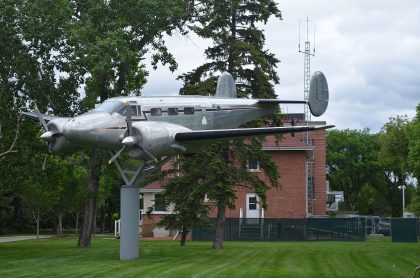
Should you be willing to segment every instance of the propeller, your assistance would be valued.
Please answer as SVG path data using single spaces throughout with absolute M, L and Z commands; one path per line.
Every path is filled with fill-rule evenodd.
M 37 114 L 38 118 L 42 125 L 45 131 L 48 132 L 48 127 L 43 116 L 38 108 L 36 104 L 34 106 L 35 113 Z M 42 136 L 41 137 L 42 139 Z
M 59 132 L 55 132 L 55 131 L 49 128 L 44 118 L 42 113 L 39 110 L 36 104 L 34 106 L 35 113 L 37 114 L 38 118 L 42 125 L 45 131 L 40 137 L 42 139 L 46 141 L 50 142 L 54 141 L 54 139 L 63 135 L 63 134 Z
M 123 148 L 121 148 L 118 152 L 114 154 L 108 162 L 110 164 L 114 162 L 121 154 L 124 151 L 129 148 L 138 148 L 142 151 L 151 159 L 156 163 L 158 162 L 157 158 L 154 155 L 144 148 L 143 144 L 139 142 L 136 136 L 133 136 L 133 132 L 131 114 L 131 107 L 128 101 L 125 103 L 126 109 L 126 116 L 127 132 L 127 136 L 122 140 Z
M 34 108 L 35 112 L 37 116 L 45 131 L 40 137 L 41 139 L 45 140 L 48 148 L 49 148 L 49 142 L 51 142 L 54 138 L 56 133 L 50 131 L 44 118 L 42 114 L 38 108 L 36 104 L 35 103 Z M 44 160 L 42 166 L 42 170 L 45 170 L 46 162 L 47 162 L 48 150 L 44 157 Z

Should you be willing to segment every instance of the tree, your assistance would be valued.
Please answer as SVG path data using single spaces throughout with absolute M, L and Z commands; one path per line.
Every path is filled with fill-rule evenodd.
M 390 118 L 389 122 L 385 124 L 381 131 L 379 139 L 380 140 L 381 148 L 379 154 L 379 160 L 384 172 L 388 186 L 386 193 L 386 198 L 387 198 L 392 210 L 392 216 L 397 217 L 402 215 L 402 208 L 401 204 L 402 196 L 402 186 L 407 187 L 410 175 L 407 158 L 409 153 L 408 141 L 406 133 L 406 127 L 408 120 L 406 116 L 398 116 L 395 118 Z
M 164 227 L 169 230 L 182 230 L 181 236 L 180 245 L 185 246 L 186 239 L 187 235 L 192 228 L 209 226 L 210 222 L 208 215 L 210 207 L 203 204 L 204 195 L 205 189 L 202 188 L 203 184 L 196 182 L 192 175 L 186 175 L 186 173 L 190 171 L 190 164 L 183 157 L 175 162 L 174 170 L 169 172 L 172 176 L 168 182 L 164 186 L 163 201 L 168 205 L 173 205 L 173 214 L 166 215 L 157 225 Z
M 417 186 L 415 193 L 413 196 L 411 201 L 409 205 L 408 206 L 408 211 L 412 212 L 413 213 L 418 217 L 420 216 L 420 191 Z
M 265 41 L 263 29 L 259 27 L 267 23 L 268 19 L 273 16 L 281 20 L 281 13 L 273 0 L 267 0 L 255 2 L 250 0 L 242 1 L 213 1 L 204 0 L 198 1 L 195 14 L 197 22 L 190 28 L 201 37 L 213 40 L 213 46 L 206 48 L 205 53 L 209 61 L 190 72 L 179 77 L 184 81 L 184 85 L 180 92 L 185 95 L 196 94 L 206 95 L 215 93 L 217 72 L 229 71 L 237 82 L 238 97 L 269 98 L 276 98 L 273 84 L 279 84 L 279 78 L 275 70 L 279 60 L 271 53 L 263 49 Z
M 206 49 L 205 53 L 209 61 L 194 70 L 179 77 L 185 83 L 179 93 L 184 95 L 197 94 L 206 95 L 215 93 L 217 74 L 226 71 L 230 72 L 237 81 L 238 97 L 275 98 L 274 85 L 280 82 L 275 69 L 279 61 L 274 55 L 263 49 L 265 40 L 264 31 L 257 26 L 261 24 L 265 24 L 269 18 L 273 16 L 281 19 L 281 14 L 275 2 L 271 0 L 257 2 L 253 1 L 211 1 L 203 0 L 196 4 L 195 21 L 190 28 L 200 36 L 213 41 L 213 46 Z M 263 138 L 253 138 L 245 143 L 240 140 L 215 145 L 189 159 L 194 162 L 205 175 L 198 176 L 197 182 L 203 182 L 209 185 L 208 196 L 217 202 L 216 234 L 213 243 L 213 249 L 222 249 L 225 215 L 226 207 L 233 207 L 236 196 L 234 188 L 237 183 L 252 188 L 260 197 L 265 206 L 265 196 L 268 185 L 249 173 L 246 168 L 246 163 L 251 152 L 258 159 L 261 167 L 268 175 L 270 185 L 277 186 L 278 173 L 274 163 L 261 150 Z M 274 113 L 274 124 L 279 124 L 279 113 Z M 260 126 L 263 121 L 255 121 L 248 126 Z
M 40 157 L 39 152 L 45 153 L 45 143 L 41 145 L 33 139 L 39 133 L 39 127 L 19 118 L 20 111 L 26 109 L 36 102 L 43 112 L 48 111 L 46 106 L 49 105 L 55 113 L 68 116 L 72 114 L 72 109 L 77 109 L 78 105 L 77 101 L 79 94 L 77 90 L 77 83 L 72 74 L 65 74 L 59 77 L 55 75 L 63 62 L 58 54 L 63 45 L 66 27 L 71 14 L 71 10 L 67 1 L 15 1 L 6 0 L 0 2 L 0 47 L 0 108 L 2 112 L 0 116 L 0 122 L 3 127 L 5 140 L 0 143 L 0 149 L 2 164 L 9 166 L 1 173 L 5 179 L 0 192 L 4 192 L 9 200 L 19 206 L 23 200 L 16 192 L 20 184 L 16 181 L 16 177 L 20 177 L 24 172 L 27 176 L 38 175 L 40 161 L 25 158 Z M 11 156 L 16 151 L 18 155 Z M 14 213 L 19 213 L 16 209 Z
M 420 192 L 419 188 L 420 176 L 420 103 L 416 109 L 416 116 L 406 126 L 406 133 L 408 141 L 408 159 L 407 163 L 410 171 L 416 179 L 417 184 L 416 188 L 416 192 L 413 196 L 411 200 L 411 204 L 408 206 L 408 210 L 412 212 L 417 216 L 420 216 Z
M 196 155 L 202 157 L 194 161 L 197 168 L 206 174 L 202 178 L 207 185 L 207 192 L 208 198 L 217 202 L 217 213 L 215 237 L 213 243 L 213 249 L 223 249 L 224 228 L 226 208 L 235 208 L 236 193 L 235 186 L 241 186 L 249 188 L 259 196 L 261 204 L 263 208 L 267 208 L 266 197 L 266 192 L 271 187 L 279 187 L 278 181 L 279 175 L 277 166 L 271 159 L 262 149 L 261 142 L 256 138 L 252 138 L 253 143 L 245 143 L 242 141 L 236 141 L 233 145 L 235 149 L 234 152 L 229 151 L 223 143 L 214 145 L 205 151 Z M 267 177 L 267 180 L 263 180 L 258 176 L 248 170 L 247 164 L 250 159 L 258 161 L 260 169 Z
M 15 151 L 13 136 L 18 133 L 16 115 L 22 108 L 26 108 L 37 102 L 41 111 L 66 116 L 73 116 L 75 112 L 85 111 L 93 107 L 98 102 L 117 95 L 138 94 L 146 81 L 147 72 L 144 65 L 141 61 L 147 52 L 151 54 L 152 64 L 156 67 L 158 63 L 169 64 L 171 71 L 177 67 L 176 62 L 165 46 L 164 34 L 170 35 L 172 31 L 176 29 L 183 33 L 184 21 L 189 17 L 191 1 L 184 0 L 169 1 L 92 1 L 77 0 L 69 1 L 52 1 L 48 0 L 19 2 L 7 0 L 0 2 L 0 43 L 2 51 L 0 53 L 0 105 L 3 112 L 0 118 L 2 126 L 7 127 L 7 140 L 0 150 L 2 157 Z M 99 165 L 90 164 L 86 193 L 87 197 L 83 230 L 81 234 L 80 246 L 89 246 L 92 228 L 96 205 L 95 198 L 99 181 Z M 101 156 L 97 151 L 92 151 L 90 160 L 100 164 Z M 27 137 L 32 138 L 37 134 L 33 128 Z M 84 91 L 83 96 L 78 93 Z
M 173 30 L 177 29 L 182 31 L 183 23 L 188 17 L 190 8 L 190 1 L 177 0 L 168 2 L 161 0 L 156 1 L 145 0 L 141 1 L 72 1 L 73 9 L 73 16 L 68 32 L 68 47 L 63 53 L 69 62 L 61 70 L 76 73 L 80 85 L 85 86 L 86 96 L 83 103 L 85 109 L 92 108 L 98 101 L 102 102 L 110 97 L 131 94 L 140 94 L 141 87 L 145 84 L 147 73 L 141 61 L 148 50 L 152 51 L 152 64 L 156 67 L 158 62 L 169 64 L 171 70 L 175 70 L 177 65 L 172 55 L 168 52 L 163 37 L 164 33 L 170 35 Z M 86 189 L 87 197 L 86 201 L 82 228 L 79 239 L 78 246 L 90 247 L 90 235 L 95 225 L 96 203 L 96 198 L 98 191 L 101 157 L 98 151 L 94 150 L 90 154 L 90 162 L 88 172 L 88 178 Z
M 100 182 L 99 199 L 99 205 L 100 217 L 99 224 L 101 232 L 107 231 L 111 232 L 114 228 L 114 224 L 113 219 L 114 213 L 119 212 L 120 198 L 120 187 L 122 182 L 121 177 L 119 173 L 116 168 L 112 165 L 102 165 Z
M 360 131 L 356 130 L 333 130 L 327 132 L 327 176 L 332 190 L 337 190 L 344 191 L 344 210 L 358 211 L 361 214 L 379 214 L 383 215 L 389 213 L 389 206 L 386 205 L 385 194 L 386 188 L 384 182 L 383 172 L 378 160 L 378 155 L 380 148 L 378 135 L 370 134 L 369 128 Z
M 416 109 L 416 115 L 411 122 L 407 124 L 406 129 L 406 133 L 408 141 L 408 146 L 409 150 L 408 157 L 408 166 L 411 171 L 416 178 L 418 183 L 420 180 L 420 103 Z

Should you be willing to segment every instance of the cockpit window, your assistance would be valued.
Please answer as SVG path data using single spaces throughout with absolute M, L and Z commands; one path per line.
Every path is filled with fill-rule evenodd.
M 116 101 L 105 101 L 94 109 L 93 110 L 93 111 L 98 112 L 106 112 L 111 113 L 118 112 L 124 107 L 124 103 Z

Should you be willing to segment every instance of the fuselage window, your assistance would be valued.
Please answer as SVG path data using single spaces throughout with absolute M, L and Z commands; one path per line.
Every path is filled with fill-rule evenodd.
M 178 115 L 178 108 L 169 108 L 167 109 L 168 115 Z
M 162 115 L 162 111 L 161 108 L 151 108 L 151 115 L 154 116 L 160 116 Z
M 187 115 L 193 115 L 194 113 L 194 108 L 192 107 L 185 107 L 184 110 L 184 114 Z

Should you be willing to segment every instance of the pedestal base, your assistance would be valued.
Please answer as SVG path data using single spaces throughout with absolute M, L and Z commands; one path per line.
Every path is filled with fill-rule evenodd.
M 135 259 L 139 258 L 139 190 L 138 186 L 128 186 L 126 185 L 121 187 L 121 198 L 120 202 L 121 210 L 120 237 L 120 260 L 126 260 Z

